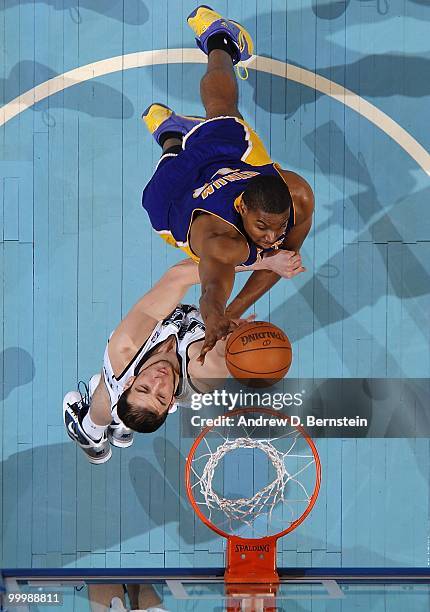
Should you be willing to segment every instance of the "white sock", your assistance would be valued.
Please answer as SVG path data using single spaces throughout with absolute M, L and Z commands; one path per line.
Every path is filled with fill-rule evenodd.
M 102 425 L 98 425 L 93 422 L 90 416 L 90 412 L 89 409 L 82 422 L 82 427 L 85 432 L 89 437 L 95 441 L 99 441 L 105 431 L 107 426 Z

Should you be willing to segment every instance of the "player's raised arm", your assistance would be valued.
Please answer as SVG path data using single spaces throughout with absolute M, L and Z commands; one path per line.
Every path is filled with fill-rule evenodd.
M 159 320 L 164 319 L 182 300 L 188 290 L 189 289 L 200 282 L 197 263 L 190 259 L 185 259 L 170 267 L 165 273 L 154 285 L 136 304 L 134 308 L 138 311 Z
M 217 340 L 223 338 L 231 330 L 232 322 L 225 314 L 225 307 L 233 288 L 236 265 L 246 258 L 248 251 L 246 242 L 236 229 L 232 228 L 212 215 L 200 215 L 193 224 L 191 235 L 191 239 L 193 251 L 200 257 L 199 272 L 201 287 L 200 309 L 206 328 L 206 337 L 201 356 L 203 361 L 206 353 L 215 345 Z
M 169 315 L 182 300 L 188 289 L 199 282 L 198 264 L 190 259 L 182 261 L 168 269 L 165 273 L 146 294 L 141 297 L 122 320 L 114 332 L 110 343 L 119 342 L 121 346 L 130 338 L 140 337 L 144 332 L 146 328 L 150 331 L 156 323 Z

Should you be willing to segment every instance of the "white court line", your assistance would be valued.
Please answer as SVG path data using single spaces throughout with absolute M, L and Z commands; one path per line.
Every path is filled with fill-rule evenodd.
M 207 57 L 198 49 L 181 48 L 138 52 L 109 58 L 74 69 L 38 85 L 9 102 L 0 109 L 0 126 L 42 100 L 72 86 L 100 76 L 128 69 L 155 65 L 193 63 L 206 63 Z M 274 75 L 294 81 L 320 92 L 336 100 L 355 111 L 382 130 L 410 155 L 426 174 L 430 176 L 430 155 L 424 147 L 396 122 L 378 108 L 355 93 L 324 77 L 307 70 L 279 60 L 258 56 L 254 56 L 247 64 L 247 68 Z

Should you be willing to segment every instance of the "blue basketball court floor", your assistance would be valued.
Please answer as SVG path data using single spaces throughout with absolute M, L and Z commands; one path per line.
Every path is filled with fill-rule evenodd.
M 196 521 L 184 493 L 183 466 L 191 441 L 182 436 L 178 412 L 155 434 L 137 437 L 132 448 L 120 451 L 104 466 L 91 466 L 65 434 L 61 410 L 63 394 L 100 369 L 106 340 L 127 309 L 182 255 L 155 236 L 140 203 L 141 191 L 153 171 L 160 152 L 140 120 L 141 111 L 157 100 L 182 113 L 202 115 L 198 86 L 206 58 L 196 47 L 185 17 L 198 5 L 193 1 L 109 0 L 4 0 L 1 4 L 1 181 L 2 222 L 3 324 L 0 328 L 2 346 L 1 427 L 2 452 L 0 521 L 3 530 L 2 567 L 153 567 L 220 567 L 223 563 L 223 541 Z M 314 226 L 301 251 L 308 272 L 281 282 L 255 305 L 258 318 L 270 320 L 284 329 L 295 347 L 291 378 L 429 378 L 430 248 L 430 133 L 427 115 L 430 101 L 429 4 L 423 0 L 300 0 L 216 1 L 213 8 L 244 24 L 253 35 L 258 56 L 250 68 L 248 80 L 239 82 L 241 110 L 281 166 L 303 175 L 315 190 Z M 279 564 L 285 567 L 426 566 L 430 564 L 429 496 L 430 452 L 428 439 L 320 439 L 319 447 L 324 473 L 321 495 L 312 514 L 279 548 Z M 200 295 L 194 289 L 186 298 L 195 303 Z

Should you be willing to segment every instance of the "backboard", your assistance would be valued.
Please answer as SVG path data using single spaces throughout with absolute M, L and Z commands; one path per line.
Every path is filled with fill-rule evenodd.
M 338 610 L 344 612 L 352 612 L 359 609 L 368 610 L 381 610 L 395 612 L 408 609 L 417 612 L 427 612 L 430 606 L 430 568 L 388 568 L 384 569 L 364 568 L 310 568 L 294 569 L 278 568 L 280 584 L 276 600 L 256 598 L 251 599 L 245 594 L 232 598 L 226 597 L 223 568 L 126 570 L 30 570 L 26 572 L 15 570 L 4 570 L 3 578 L 5 609 L 7 609 L 7 591 L 24 593 L 57 592 L 62 595 L 63 609 L 71 612 L 88 610 L 87 586 L 96 583 L 151 584 L 159 595 L 164 609 L 168 611 L 206 612 L 228 610 L 262 611 L 266 609 L 292 612 Z M 31 612 L 37 608 L 34 604 L 19 608 L 21 612 Z

